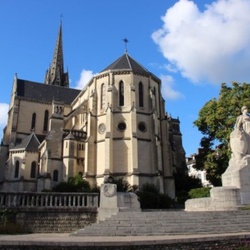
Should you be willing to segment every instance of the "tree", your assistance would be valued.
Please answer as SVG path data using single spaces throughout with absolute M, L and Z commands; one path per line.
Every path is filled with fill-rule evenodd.
M 250 84 L 233 82 L 230 87 L 223 83 L 222 82 L 218 100 L 214 98 L 207 102 L 200 111 L 198 119 L 193 123 L 203 135 L 200 143 L 201 149 L 196 158 L 196 169 L 205 169 L 207 172 L 207 178 L 213 185 L 217 186 L 221 185 L 221 174 L 226 170 L 231 153 L 229 142 L 230 136 L 235 124 L 236 119 L 241 113 L 241 107 L 244 106 L 250 107 Z

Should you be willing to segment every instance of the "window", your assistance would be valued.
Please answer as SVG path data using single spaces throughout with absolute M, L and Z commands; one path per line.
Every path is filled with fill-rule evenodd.
M 124 85 L 123 81 L 120 81 L 119 86 L 119 106 L 124 106 Z
M 31 126 L 31 130 L 35 129 L 36 121 L 36 113 L 33 113 L 32 116 Z
M 126 128 L 126 123 L 125 122 L 121 122 L 118 124 L 118 128 L 120 131 L 124 131 Z
M 16 161 L 15 166 L 14 178 L 18 178 L 19 176 L 19 165 L 20 165 L 19 161 Z
M 48 119 L 49 113 L 47 109 L 44 113 L 44 120 L 43 131 L 47 131 L 48 129 Z
M 140 81 L 139 86 L 139 107 L 143 107 L 144 105 L 143 94 L 144 96 L 143 89 L 143 85 Z
M 106 91 L 104 82 L 101 86 L 101 109 L 104 109 L 105 108 L 106 100 L 106 92 L 105 94 Z
M 31 165 L 30 179 L 31 178 L 36 178 L 36 163 L 34 160 Z
M 140 122 L 138 125 L 138 129 L 142 132 L 146 132 L 146 124 L 144 122 Z
M 54 170 L 53 175 L 53 180 L 54 182 L 58 182 L 58 173 L 59 175 L 58 170 Z

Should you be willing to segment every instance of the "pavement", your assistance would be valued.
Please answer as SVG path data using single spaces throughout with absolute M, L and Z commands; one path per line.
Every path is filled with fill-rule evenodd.
M 199 235 L 174 235 L 152 236 L 115 236 L 109 237 L 87 236 L 76 236 L 66 233 L 50 233 L 32 234 L 10 235 L 0 235 L 0 246 L 3 245 L 18 245 L 18 246 L 22 245 L 31 246 L 29 245 L 62 246 L 103 246 L 142 245 L 158 245 L 165 244 L 196 242 L 202 242 L 232 239 L 250 239 L 250 232 L 248 233 L 219 234 Z

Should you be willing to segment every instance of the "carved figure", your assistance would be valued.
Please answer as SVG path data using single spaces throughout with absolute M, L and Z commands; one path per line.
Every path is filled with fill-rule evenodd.
M 246 155 L 250 154 L 250 117 L 248 114 L 248 108 L 244 105 L 241 109 L 242 114 L 239 116 L 237 118 L 234 131 L 230 134 L 230 145 L 233 153 L 233 157 L 236 157 L 236 160 L 240 160 Z
M 244 105 L 241 109 L 242 115 L 238 116 L 236 122 L 235 127 L 236 125 L 236 129 L 238 129 L 238 130 L 246 132 L 249 136 L 250 132 L 250 116 L 248 114 L 248 108 L 245 106 Z

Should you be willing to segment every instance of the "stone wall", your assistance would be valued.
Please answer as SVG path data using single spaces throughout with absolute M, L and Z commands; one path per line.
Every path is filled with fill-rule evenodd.
M 12 209 L 15 213 L 16 223 L 22 226 L 22 231 L 26 233 L 66 233 L 64 232 L 70 233 L 85 227 L 97 221 L 97 208 L 75 208 L 57 209 L 35 208 L 37 209 L 31 208 L 27 208 L 21 209 L 16 210 Z

